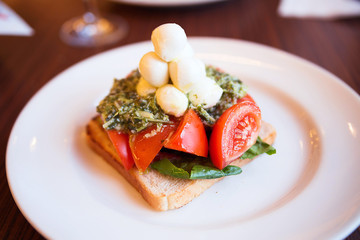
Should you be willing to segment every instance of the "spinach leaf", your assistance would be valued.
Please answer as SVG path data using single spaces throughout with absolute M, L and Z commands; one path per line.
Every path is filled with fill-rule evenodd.
M 212 166 L 208 166 L 211 164 L 201 165 L 196 163 L 196 159 L 195 162 L 185 161 L 180 164 L 182 166 L 177 166 L 173 163 L 167 158 L 163 158 L 157 161 L 156 161 L 151 164 L 151 168 L 156 170 L 163 174 L 172 176 L 177 178 L 188 179 L 212 179 L 219 178 L 232 175 L 240 174 L 242 171 L 240 167 L 234 166 L 230 166 L 225 167 L 222 171 Z
M 240 159 L 252 159 L 257 156 L 261 154 L 266 153 L 269 155 L 275 154 L 276 153 L 276 149 L 272 146 L 262 141 L 263 140 L 259 137 L 258 136 L 256 143 L 241 156 Z
M 226 166 L 222 171 L 227 175 L 225 176 L 227 176 L 240 174 L 242 171 L 243 170 L 239 167 L 231 165 Z
M 160 152 L 157 158 L 157 161 L 154 161 L 150 166 L 154 169 L 165 175 L 173 176 L 173 177 L 185 179 L 212 179 L 219 178 L 232 175 L 240 174 L 243 170 L 239 167 L 231 165 L 226 166 L 224 169 L 220 170 L 214 166 L 209 158 L 198 157 L 194 155 L 179 152 L 166 150 L 169 152 Z M 245 152 L 239 159 L 251 159 L 263 153 L 271 155 L 276 153 L 276 149 L 270 145 L 262 141 L 259 136 L 256 142 L 247 152 Z
M 190 179 L 210 179 L 219 178 L 227 176 L 240 174 L 243 170 L 239 167 L 231 165 L 226 166 L 223 170 L 220 170 L 214 167 L 210 167 L 201 165 L 196 165 L 192 168 L 191 172 Z
M 172 176 L 177 178 L 188 179 L 190 178 L 190 174 L 185 170 L 181 168 L 177 167 L 173 164 L 171 163 L 169 159 L 165 158 L 162 159 L 158 161 L 156 161 L 151 164 L 151 168 L 152 168 L 156 170 L 165 175 L 167 175 Z

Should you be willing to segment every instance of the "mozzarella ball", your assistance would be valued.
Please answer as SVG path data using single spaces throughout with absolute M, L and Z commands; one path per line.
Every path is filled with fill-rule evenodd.
M 172 84 L 168 84 L 164 86 L 163 86 L 156 91 L 156 100 L 158 104 L 166 114 L 175 115 L 173 116 L 179 117 L 183 115 L 187 109 L 188 105 L 188 100 L 185 94 L 179 90 L 174 86 Z
M 168 63 L 159 58 L 155 52 L 147 52 L 141 59 L 139 63 L 139 70 L 140 72 L 142 77 L 150 84 L 155 87 L 159 87 L 164 85 L 168 83 L 169 79 Z
M 194 57 L 194 51 L 189 43 L 190 42 L 187 42 L 183 51 L 174 59 L 173 58 L 173 62 L 175 59 L 175 61 L 182 58 L 193 57 Z
M 152 31 L 151 40 L 154 46 L 155 51 L 158 56 L 164 60 L 168 62 L 174 59 L 181 54 L 185 47 L 187 43 L 187 38 L 184 30 L 178 25 L 174 23 L 168 23 L 161 25 Z
M 142 77 L 141 77 L 136 87 L 136 90 L 138 94 L 139 95 L 143 97 L 144 97 L 152 93 L 155 93 L 156 91 L 156 87 L 155 87 L 150 84 Z
M 175 87 L 186 93 L 187 93 L 202 79 L 206 77 L 206 73 L 205 64 L 200 60 L 196 58 L 188 57 L 187 58 L 183 58 L 173 61 L 169 63 L 169 71 L 170 77 Z
M 205 108 L 209 108 L 215 106 L 222 96 L 223 90 L 213 79 L 206 77 L 205 77 L 190 91 L 189 95 L 189 99 L 192 103 L 192 104 L 196 106 L 201 105 Z

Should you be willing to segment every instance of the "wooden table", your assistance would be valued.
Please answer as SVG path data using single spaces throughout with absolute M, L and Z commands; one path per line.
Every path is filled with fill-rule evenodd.
M 27 222 L 17 207 L 11 195 L 6 178 L 5 165 L 6 146 L 11 129 L 19 113 L 31 97 L 45 84 L 56 75 L 79 61 L 95 54 L 111 48 L 149 39 L 151 31 L 157 26 L 166 22 L 176 22 L 184 28 L 189 36 L 209 36 L 241 39 L 255 42 L 281 49 L 299 56 L 317 64 L 335 74 L 356 91 L 360 94 L 360 18 L 333 21 L 293 19 L 279 17 L 277 13 L 278 0 L 231 0 L 208 5 L 180 8 L 153 8 L 129 6 L 107 1 L 99 1 L 101 12 L 106 13 L 118 14 L 124 17 L 129 24 L 130 30 L 126 38 L 118 44 L 106 47 L 92 48 L 74 48 L 63 43 L 59 38 L 59 29 L 66 20 L 83 13 L 83 7 L 81 1 L 65 0 L 59 1 L 37 0 L 30 1 L 12 0 L 4 1 L 29 23 L 35 29 L 35 35 L 31 37 L 0 36 L 0 110 L 1 114 L 0 137 L 1 162 L 0 169 L 0 239 L 42 239 L 41 235 Z M 346 239 L 360 239 L 360 230 L 359 228 Z

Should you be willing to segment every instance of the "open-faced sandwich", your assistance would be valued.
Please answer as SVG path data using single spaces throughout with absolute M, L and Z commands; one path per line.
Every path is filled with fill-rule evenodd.
M 124 79 L 115 79 L 109 94 L 101 101 L 97 108 L 99 115 L 94 117 L 87 125 L 87 134 L 89 146 L 93 149 L 122 174 L 140 193 L 153 208 L 161 211 L 182 207 L 224 177 L 241 173 L 240 167 L 248 163 L 258 155 L 263 153 L 272 154 L 276 152 L 272 146 L 277 132 L 270 124 L 262 121 L 260 108 L 248 93 L 242 81 L 212 66 L 207 66 L 195 56 L 183 29 L 178 24 L 168 23 L 156 28 L 152 33 L 151 39 L 155 50 L 147 53 L 139 60 L 139 68 L 133 71 Z

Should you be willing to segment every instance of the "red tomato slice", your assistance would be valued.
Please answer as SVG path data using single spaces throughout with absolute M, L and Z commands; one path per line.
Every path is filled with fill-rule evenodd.
M 250 101 L 254 103 L 255 103 L 255 102 L 252 97 L 248 94 L 245 95 L 245 96 L 239 99 L 238 99 L 237 103 L 239 103 L 245 101 Z
M 121 160 L 121 162 L 125 169 L 128 170 L 132 168 L 134 164 L 134 162 L 129 144 L 129 138 L 128 134 L 124 133 L 120 133 L 114 130 L 109 130 L 111 131 L 107 131 L 108 135 L 116 150 Z
M 261 112 L 258 106 L 252 101 L 244 99 L 226 110 L 220 117 L 215 124 L 210 139 L 209 147 L 210 151 L 210 156 L 213 163 L 217 168 L 222 169 L 233 161 L 237 159 L 255 143 L 261 126 Z
M 203 124 L 201 120 L 194 110 L 189 109 L 181 120 L 179 125 L 175 132 L 169 137 L 164 146 L 167 148 L 185 152 L 199 156 L 206 157 L 208 156 L 208 141 L 205 129 Z
M 176 125 L 168 124 L 164 125 L 159 129 L 157 129 L 157 125 L 154 125 L 136 134 L 131 134 L 129 140 L 131 150 L 133 158 L 138 169 L 142 172 L 144 172 L 164 145 L 165 140 L 166 140 L 170 133 L 176 130 Z

